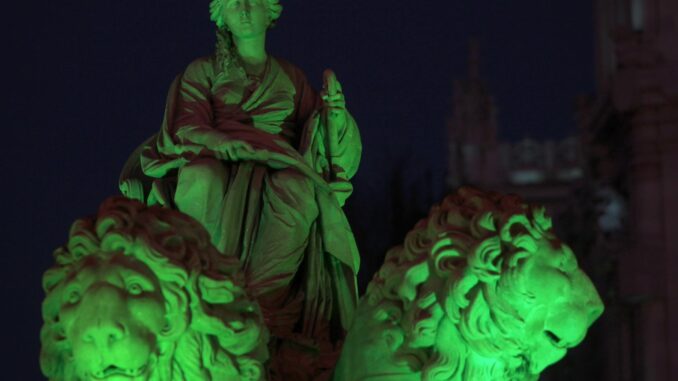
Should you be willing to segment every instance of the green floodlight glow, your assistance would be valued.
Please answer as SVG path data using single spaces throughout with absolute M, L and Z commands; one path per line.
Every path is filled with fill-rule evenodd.
M 243 286 L 238 259 L 219 254 L 209 242 L 209 237 L 203 227 L 187 216 L 172 210 L 145 206 L 139 202 L 122 198 L 111 198 L 102 205 L 96 218 L 76 221 L 72 227 L 68 244 L 55 252 L 57 264 L 45 273 L 43 281 L 47 295 L 43 304 L 43 316 L 41 366 L 44 374 L 51 380 L 65 381 L 118 380 L 132 381 L 197 380 L 260 380 L 265 378 L 264 362 L 267 358 L 268 334 L 257 305 L 249 300 Z
M 391 250 L 357 307 L 356 276 L 360 263 L 357 246 L 342 207 L 352 191 L 350 180 L 358 170 L 362 147 L 357 124 L 347 109 L 342 87 L 332 70 L 323 72 L 323 89 L 316 93 L 300 68 L 266 53 L 266 32 L 281 15 L 279 0 L 211 0 L 210 16 L 218 28 L 216 54 L 195 60 L 171 83 L 162 128 L 133 154 L 121 174 L 120 190 L 128 197 L 105 200 L 96 217 L 75 221 L 67 245 L 55 252 L 56 265 L 43 276 L 44 290 L 41 365 L 44 375 L 52 381 L 125 381 L 318 380 L 351 381 L 367 379 L 378 381 L 531 381 L 583 339 L 587 330 L 604 309 L 589 279 L 578 267 L 572 251 L 554 236 L 543 208 L 525 205 L 517 198 L 465 188 L 448 197 L 409 233 L 402 245 Z M 529 173 L 522 181 L 534 181 Z
M 576 346 L 583 340 L 588 328 L 602 313 L 603 305 L 592 283 L 580 269 L 571 250 L 554 236 L 550 219 L 544 215 L 544 208 L 525 205 L 516 197 L 463 188 L 432 209 L 428 218 L 421 221 L 406 237 L 403 245 L 389 250 L 384 264 L 370 284 L 358 307 L 355 319 L 346 339 L 340 360 L 335 370 L 335 381 L 370 379 L 389 381 L 425 380 L 430 381 L 534 381 L 546 367 L 560 360 L 569 348 Z

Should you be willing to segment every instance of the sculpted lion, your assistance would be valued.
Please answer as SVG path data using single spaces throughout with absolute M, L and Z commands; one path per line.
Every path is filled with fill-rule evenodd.
M 43 280 L 46 297 L 43 306 L 41 369 L 50 380 L 79 381 L 141 381 L 260 380 L 265 378 L 264 362 L 267 358 L 266 344 L 268 335 L 257 306 L 249 301 L 243 287 L 238 260 L 220 255 L 211 245 L 207 233 L 197 222 L 175 211 L 145 206 L 138 202 L 122 198 L 112 198 L 104 202 L 95 218 L 76 221 L 71 229 L 68 244 L 55 252 L 56 265 L 45 273 Z
M 602 313 L 603 305 L 592 283 L 580 269 L 570 248 L 557 239 L 551 229 L 551 220 L 544 215 L 544 209 L 527 205 L 516 197 L 482 192 L 468 188 L 463 188 L 432 209 L 427 219 L 420 221 L 406 237 L 404 244 L 389 251 L 382 267 L 374 277 L 361 301 L 346 340 L 334 377 L 335 381 L 379 380 L 514 381 L 536 380 L 543 369 L 561 359 L 569 349 L 582 341 L 588 328 Z

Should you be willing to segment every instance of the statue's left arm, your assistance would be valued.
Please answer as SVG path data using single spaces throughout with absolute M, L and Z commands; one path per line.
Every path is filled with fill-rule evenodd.
M 356 173 L 359 166 L 362 150 L 362 144 L 358 128 L 354 118 L 346 109 L 342 93 L 340 102 L 332 101 L 338 97 L 328 99 L 328 92 L 332 91 L 325 88 L 320 95 L 311 87 L 301 71 L 296 83 L 297 91 L 297 121 L 303 124 L 303 132 L 299 149 L 316 171 L 321 174 L 330 184 L 341 205 L 351 193 L 352 187 L 349 181 Z
M 321 96 L 323 107 L 321 114 L 321 119 L 324 125 L 324 131 L 326 135 L 327 147 L 333 174 L 338 178 L 348 180 L 354 176 L 357 171 L 360 159 L 362 146 L 356 122 L 346 108 L 344 96 L 340 85 L 333 72 L 327 70 L 324 75 L 324 84 Z

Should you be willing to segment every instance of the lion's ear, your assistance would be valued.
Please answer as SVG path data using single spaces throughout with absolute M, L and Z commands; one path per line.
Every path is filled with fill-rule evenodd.
M 43 290 L 47 293 L 49 293 L 57 286 L 66 278 L 67 270 L 62 267 L 53 267 L 46 271 L 43 276 L 42 281 Z
M 228 280 L 218 280 L 201 274 L 198 278 L 198 290 L 200 293 L 201 299 L 209 303 L 216 304 L 226 304 L 231 303 L 235 300 L 236 296 L 235 294 L 236 288 L 232 281 Z
M 424 261 L 409 268 L 404 274 L 404 279 L 397 290 L 398 295 L 405 300 L 410 302 L 414 301 L 417 296 L 417 286 L 425 282 L 429 277 L 429 272 L 428 263 Z
M 168 285 L 163 291 L 165 301 L 166 315 L 165 313 L 166 325 L 160 334 L 164 339 L 172 340 L 172 341 L 177 339 L 187 330 L 189 322 L 189 302 L 187 293 L 178 286 L 176 285 Z
M 42 303 L 42 313 L 45 324 L 57 322 L 62 302 L 62 291 L 64 280 L 66 277 L 67 271 L 63 268 L 55 267 L 45 272 L 42 279 L 43 287 L 46 295 Z
M 498 236 L 494 236 L 479 243 L 469 256 L 468 261 L 471 271 L 481 282 L 488 283 L 496 282 L 499 278 L 501 271 L 503 259 L 501 255 L 502 253 L 501 241 Z

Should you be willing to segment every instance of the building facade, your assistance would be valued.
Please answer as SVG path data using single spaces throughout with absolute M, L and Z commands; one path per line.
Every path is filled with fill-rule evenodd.
M 479 63 L 479 48 L 477 42 L 471 42 L 468 66 L 468 78 L 454 82 L 453 113 L 447 123 L 449 153 L 447 183 L 448 189 L 455 189 L 463 185 L 475 186 L 483 189 L 518 194 L 527 201 L 545 205 L 550 215 L 558 217 L 566 209 L 571 190 L 583 180 L 582 166 L 583 162 L 578 138 L 573 136 L 559 141 L 538 141 L 528 138 L 516 142 L 502 141 L 498 138 L 497 112 L 493 98 L 486 84 L 480 76 Z
M 678 380 L 678 2 L 674 0 L 595 0 L 595 12 L 597 93 L 594 99 L 582 103 L 579 122 L 587 160 L 586 173 L 591 190 L 606 191 L 617 200 L 613 202 L 606 201 L 596 225 L 597 233 L 590 247 L 592 257 L 597 259 L 600 279 L 607 285 L 607 313 L 603 320 L 606 340 L 605 380 Z M 628 217 L 615 219 L 615 204 L 628 211 Z
M 563 240 L 571 244 L 585 270 L 591 275 L 606 304 L 606 312 L 593 328 L 586 341 L 552 371 L 544 374 L 546 380 L 678 381 L 678 0 L 594 0 L 594 6 L 597 91 L 595 96 L 581 99 L 577 115 L 579 136 L 559 142 L 539 142 L 528 140 L 515 143 L 502 142 L 497 139 L 496 109 L 493 98 L 478 74 L 478 47 L 472 44 L 468 78 L 455 84 L 454 113 L 448 123 L 450 156 L 447 182 L 449 189 L 466 184 L 520 195 L 528 201 L 546 204 Z

